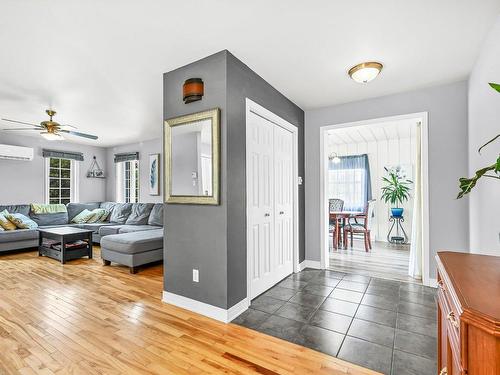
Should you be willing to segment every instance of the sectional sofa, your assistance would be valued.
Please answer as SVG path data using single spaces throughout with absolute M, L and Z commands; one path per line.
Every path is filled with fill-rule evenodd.
M 136 203 L 98 202 L 96 203 L 68 203 L 66 212 L 42 214 L 36 214 L 32 212 L 30 204 L 14 205 L 0 205 L 0 211 L 6 210 L 10 213 L 20 213 L 31 218 L 42 228 L 62 226 L 72 226 L 92 230 L 94 242 L 101 243 L 101 255 L 106 266 L 113 262 L 128 265 L 134 274 L 137 266 L 163 259 L 163 204 Z M 0 252 L 34 247 L 38 247 L 38 231 L 34 229 L 18 229 L 11 231 L 0 231 Z M 76 224 L 71 222 L 73 218 L 85 209 L 92 210 L 97 208 L 104 208 L 110 212 L 107 221 L 103 222 Z

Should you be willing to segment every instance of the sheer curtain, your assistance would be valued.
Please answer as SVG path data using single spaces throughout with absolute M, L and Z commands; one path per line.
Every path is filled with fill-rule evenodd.
M 344 211 L 363 211 L 365 206 L 366 202 L 372 198 L 369 162 L 367 153 L 362 155 L 356 155 L 340 157 L 340 163 L 329 162 L 329 181 L 328 198 L 337 198 L 344 200 Z
M 416 138 L 416 154 L 415 167 L 414 190 L 414 202 L 412 222 L 412 240 L 410 246 L 409 268 L 408 272 L 409 276 L 418 279 L 422 279 L 422 222 L 423 218 L 422 207 L 422 176 L 421 153 L 421 124 L 420 121 L 417 125 Z

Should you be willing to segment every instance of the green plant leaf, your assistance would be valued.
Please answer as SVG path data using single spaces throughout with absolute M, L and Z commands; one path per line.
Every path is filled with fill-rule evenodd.
M 495 90 L 499 92 L 500 92 L 500 84 L 495 83 L 491 83 L 490 81 L 489 85 Z
M 489 171 L 495 170 L 496 167 L 498 163 L 497 159 L 497 163 L 494 164 L 484 168 L 477 170 L 474 177 L 470 178 L 460 178 L 459 181 L 459 186 L 460 190 L 461 190 L 457 196 L 457 200 L 461 198 L 470 192 L 475 186 L 477 182 L 483 175 Z

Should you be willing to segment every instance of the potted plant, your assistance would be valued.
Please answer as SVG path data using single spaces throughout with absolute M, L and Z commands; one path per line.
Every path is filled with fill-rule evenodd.
M 396 207 L 391 207 L 391 213 L 393 217 L 401 217 L 403 213 L 403 209 L 398 206 L 410 198 L 410 186 L 413 182 L 406 178 L 399 167 L 391 170 L 384 168 L 388 172 L 388 177 L 382 177 L 383 181 L 386 185 L 382 187 L 382 194 L 381 199 L 390 204 Z
M 459 179 L 459 185 L 460 191 L 457 197 L 459 199 L 470 193 L 480 179 L 484 177 L 500 180 L 500 155 L 499 153 L 497 159 L 490 164 L 476 171 L 474 176 L 470 178 L 463 177 Z M 498 134 L 478 149 L 479 154 L 483 148 L 500 139 L 500 134 Z M 490 87 L 499 92 L 500 92 L 500 84 L 493 83 L 489 83 Z

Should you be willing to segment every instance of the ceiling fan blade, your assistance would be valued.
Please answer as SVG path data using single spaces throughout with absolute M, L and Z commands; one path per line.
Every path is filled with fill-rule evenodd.
M 58 131 L 66 133 L 73 135 L 78 136 L 95 140 L 99 139 L 98 138 L 97 136 L 83 133 L 79 132 L 71 131 L 62 129 Z
M 41 129 L 33 128 L 19 128 L 13 129 L 9 128 L 11 129 L 0 129 L 3 131 L 10 131 L 27 130 L 33 130 L 38 131 Z
M 72 125 L 67 124 L 63 124 L 62 126 L 61 124 L 61 128 L 67 130 L 66 128 L 76 129 L 78 128 Z
M 43 128 L 40 125 L 36 124 L 35 124 L 24 122 L 19 121 L 15 120 L 8 119 L 2 118 L 3 121 L 14 122 L 14 123 L 18 123 L 26 125 L 30 125 L 38 128 Z

